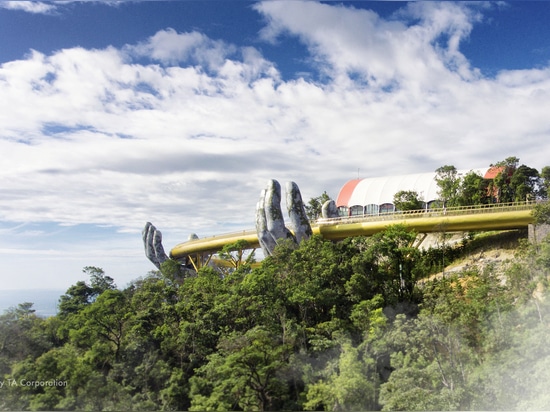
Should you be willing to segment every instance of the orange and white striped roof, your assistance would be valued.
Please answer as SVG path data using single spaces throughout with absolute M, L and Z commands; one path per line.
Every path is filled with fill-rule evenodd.
M 358 179 L 348 181 L 341 189 L 336 200 L 337 207 L 349 207 L 357 205 L 364 206 L 373 204 L 380 205 L 387 203 L 393 203 L 395 194 L 400 191 L 416 191 L 419 195 L 420 199 L 427 203 L 439 199 L 438 193 L 439 189 L 435 179 L 437 174 L 434 172 L 396 176 Z M 485 177 L 489 177 L 490 173 L 493 168 L 484 168 L 482 169 L 473 169 L 473 171 Z M 467 174 L 471 170 L 458 170 L 459 177 Z

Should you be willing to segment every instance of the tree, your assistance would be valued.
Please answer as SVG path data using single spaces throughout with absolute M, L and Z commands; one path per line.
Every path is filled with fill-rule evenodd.
M 256 327 L 243 334 L 231 334 L 220 341 L 217 352 L 209 357 L 209 363 L 199 369 L 197 375 L 192 378 L 192 402 L 190 410 L 234 410 L 238 408 L 245 410 L 278 410 L 283 408 L 287 386 L 285 376 L 289 366 L 290 347 L 284 344 L 262 327 Z
M 519 158 L 514 156 L 511 156 L 501 161 L 495 162 L 496 163 L 489 165 L 492 167 L 502 167 L 511 171 L 515 170 L 518 166 L 520 160 Z
M 45 327 L 46 321 L 35 314 L 32 303 L 26 302 L 18 305 L 16 308 L 9 308 L 4 314 L 0 315 L 0 375 L 9 374 L 11 363 L 30 357 L 34 357 L 39 355 L 50 348 L 52 344 Z
M 435 180 L 439 188 L 438 194 L 443 202 L 444 207 L 454 206 L 458 205 L 458 198 L 460 183 L 460 179 L 456 167 L 451 165 L 447 165 L 437 168 Z
M 546 199 L 548 198 L 548 194 L 550 189 L 550 166 L 546 166 L 541 169 L 540 175 L 541 179 L 541 187 L 540 194 L 541 198 Z
M 464 206 L 486 204 L 490 203 L 490 198 L 488 190 L 488 186 L 489 182 L 476 172 L 471 171 L 463 176 L 459 190 L 460 194 L 460 199 L 459 203 Z
M 98 296 L 102 293 L 107 290 L 111 290 L 116 289 L 116 285 L 113 279 L 105 274 L 104 270 L 100 268 L 92 266 L 87 266 L 83 268 L 83 272 L 89 276 L 90 280 L 91 287 L 94 293 L 94 297 Z
M 332 200 L 325 190 L 321 195 L 310 199 L 305 207 L 307 217 L 310 221 L 314 221 L 320 217 L 321 217 L 322 207 L 325 202 Z
M 348 313 L 351 304 L 345 297 L 345 284 L 351 273 L 351 269 L 346 262 L 346 253 L 341 253 L 341 246 L 323 239 L 319 236 L 315 236 L 302 242 L 298 248 L 286 247 L 280 247 L 269 263 L 275 264 L 276 277 L 286 301 L 287 310 L 294 315 L 299 323 L 307 327 L 325 322 L 329 322 L 334 318 L 342 318 Z
M 513 201 L 523 201 L 534 200 L 539 197 L 541 183 L 541 179 L 538 171 L 525 165 L 520 165 L 513 173 L 510 179 L 510 190 L 513 195 Z
M 125 326 L 127 319 L 127 300 L 125 294 L 121 291 L 115 289 L 108 290 L 101 294 L 93 304 L 89 306 L 83 311 L 82 315 L 86 320 L 85 324 L 86 334 L 90 334 L 95 343 L 99 342 L 103 342 L 113 347 L 114 357 L 115 362 L 119 360 L 125 330 Z
M 60 297 L 59 306 L 59 312 L 62 317 L 70 314 L 77 313 L 85 307 L 90 304 L 102 293 L 107 290 L 111 290 L 116 289 L 116 285 L 111 277 L 105 275 L 103 269 L 91 266 L 87 266 L 83 268 L 83 272 L 89 276 L 90 280 L 90 286 L 84 281 L 79 281 L 70 287 L 65 294 Z
M 490 184 L 490 192 L 495 194 L 499 203 L 514 202 L 514 193 L 510 185 L 510 180 L 518 166 L 519 162 L 519 158 L 515 157 L 509 157 L 504 160 L 491 165 L 491 167 L 496 167 L 501 169 L 500 171 Z
M 164 272 L 153 271 L 146 277 L 136 281 L 124 291 L 128 306 L 122 342 L 121 360 L 109 374 L 113 380 L 124 380 L 127 387 L 131 387 L 135 409 L 153 410 L 189 410 L 189 386 L 188 381 L 193 369 L 198 364 L 191 361 L 192 353 L 191 347 L 195 344 L 184 331 L 189 315 L 181 309 L 179 289 L 194 283 L 195 276 L 180 285 Z M 208 328 L 204 327 L 204 333 L 209 333 Z M 189 297 L 188 292 L 182 295 Z
M 534 222 L 535 225 L 550 224 L 550 202 L 546 202 L 544 203 L 537 204 L 533 210 Z
M 403 315 L 398 315 L 394 325 L 394 329 L 388 339 L 394 347 L 391 357 L 391 364 L 394 369 L 390 376 L 388 381 L 381 385 L 380 402 L 383 406 L 382 410 L 467 410 L 466 370 L 471 361 L 472 356 L 468 347 L 463 344 L 460 332 L 453 325 L 444 323 L 432 317 L 420 317 L 416 319 L 407 321 Z
M 360 347 L 354 347 L 349 340 L 344 340 L 340 346 L 340 354 L 335 362 L 329 362 L 326 368 L 325 377 L 312 384 L 307 386 L 306 399 L 308 400 L 304 404 L 304 410 L 319 410 L 322 406 L 324 410 L 343 411 L 368 410 L 377 410 L 377 391 L 379 383 L 379 378 L 376 372 L 376 361 L 372 358 Z
M 225 245 L 219 253 L 219 257 L 223 260 L 229 264 L 229 270 L 224 270 L 224 267 L 219 267 L 226 275 L 237 269 L 243 265 L 249 265 L 254 262 L 254 252 L 247 253 L 245 252 L 249 246 L 246 240 L 242 239 L 232 244 Z
M 96 292 L 84 281 L 79 281 L 74 285 L 70 286 L 67 290 L 65 294 L 60 297 L 59 306 L 58 308 L 60 316 L 65 316 L 77 313 L 85 307 L 90 304 Z
M 394 304 L 400 302 L 414 302 L 416 298 L 416 282 L 423 274 L 423 268 L 421 264 L 420 252 L 413 244 L 416 238 L 416 232 L 408 230 L 404 225 L 391 225 L 384 231 L 376 234 L 369 238 L 367 253 L 372 265 L 369 269 L 376 272 L 382 290 L 375 292 L 380 293 L 384 296 L 386 304 Z
M 129 410 L 136 405 L 131 403 L 131 398 L 121 385 L 95 369 L 81 351 L 73 345 L 67 344 L 59 348 L 54 348 L 34 359 L 28 358 L 24 361 L 16 363 L 13 367 L 12 372 L 17 378 L 17 386 L 13 385 L 8 388 L 8 400 L 10 404 L 10 410 Z M 43 385 L 21 385 L 21 382 L 43 382 L 49 384 Z
M 415 191 L 407 191 L 403 190 L 398 192 L 394 195 L 393 202 L 397 210 L 402 211 L 415 210 L 422 209 L 424 203 L 420 199 L 419 194 Z

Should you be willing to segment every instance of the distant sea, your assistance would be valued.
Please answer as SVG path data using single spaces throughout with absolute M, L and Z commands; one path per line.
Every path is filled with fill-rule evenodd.
M 12 307 L 16 308 L 20 303 L 29 302 L 34 303 L 33 308 L 38 316 L 44 317 L 48 317 L 56 315 L 58 302 L 61 295 L 65 294 L 65 290 L 32 289 L 31 289 L 27 289 L 23 290 L 0 290 L 0 314 L 3 314 L 7 310 Z

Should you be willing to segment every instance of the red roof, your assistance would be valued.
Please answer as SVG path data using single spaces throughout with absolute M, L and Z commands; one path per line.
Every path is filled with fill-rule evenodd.
M 497 175 L 505 170 L 505 167 L 503 166 L 491 166 L 487 171 L 484 176 L 484 179 L 492 179 L 496 178 Z
M 349 181 L 343 186 L 338 195 L 336 203 L 337 206 L 347 206 L 350 198 L 359 182 L 363 179 L 355 179 Z

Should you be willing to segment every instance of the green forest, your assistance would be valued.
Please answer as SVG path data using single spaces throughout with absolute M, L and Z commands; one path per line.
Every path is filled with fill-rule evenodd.
M 195 274 L 184 274 L 173 260 L 165 262 L 159 271 L 153 271 L 120 289 L 101 268 L 90 266 L 83 269 L 88 280 L 75 283 L 60 297 L 58 315 L 46 318 L 37 317 L 31 303 L 22 303 L 0 315 L 0 410 L 190 410 L 194 411 L 263 410 L 548 410 L 550 406 L 550 292 L 550 237 L 533 244 L 527 241 L 525 231 L 467 233 L 456 243 L 445 242 L 447 234 L 441 233 L 438 247 L 422 249 L 415 246 L 417 234 L 398 224 L 376 235 L 333 242 L 314 236 L 298 245 L 282 242 L 272 256 L 254 264 L 252 259 L 232 270 L 204 267 Z M 476 255 L 480 261 L 485 250 L 497 246 L 514 252 L 513 258 L 499 264 L 467 265 L 454 272 L 444 270 L 453 262 Z M 550 215 L 546 202 L 536 209 L 537 224 L 549 223 Z M 230 246 L 224 252 L 228 258 L 235 253 Z

